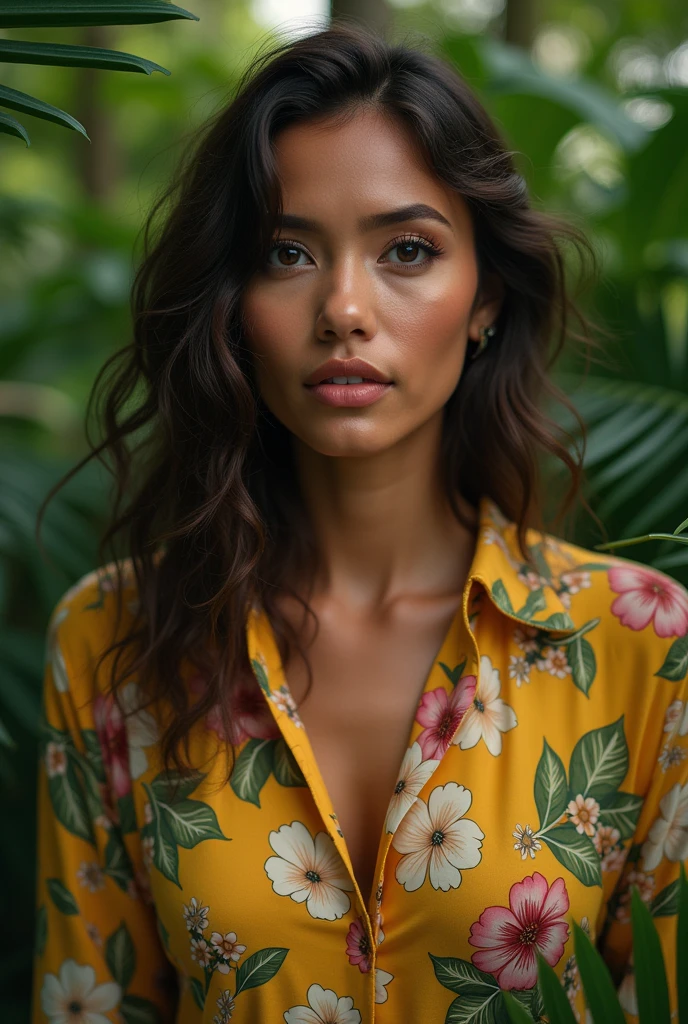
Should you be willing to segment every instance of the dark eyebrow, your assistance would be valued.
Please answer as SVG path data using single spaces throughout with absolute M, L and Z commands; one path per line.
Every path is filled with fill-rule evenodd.
M 437 210 L 433 207 L 423 203 L 415 203 L 380 213 L 366 216 L 359 221 L 359 228 L 364 232 L 410 220 L 421 219 L 433 219 L 451 228 L 450 222 Z M 298 230 L 308 230 L 317 231 L 322 227 L 318 221 L 291 214 L 283 214 L 280 220 L 280 227 Z

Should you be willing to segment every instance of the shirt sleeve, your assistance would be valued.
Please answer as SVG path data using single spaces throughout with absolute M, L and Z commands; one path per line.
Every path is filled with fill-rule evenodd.
M 111 698 L 96 693 L 89 641 L 93 612 L 85 611 L 83 601 L 65 596 L 54 611 L 49 626 L 43 691 L 38 800 L 37 917 L 32 1022 L 72 1020 L 77 1005 L 85 1019 L 166 1024 L 174 1020 L 176 972 L 166 956 L 150 893 L 126 765 L 126 729 Z
M 598 945 L 614 976 L 620 980 L 619 997 L 628 1022 L 638 1022 L 638 1013 L 633 966 L 630 904 L 632 887 L 637 885 L 640 896 L 650 909 L 661 942 L 669 987 L 672 1017 L 677 1014 L 676 978 L 676 937 L 680 867 L 681 861 L 688 870 L 688 665 L 688 636 L 663 640 L 654 637 L 653 644 L 658 679 L 649 680 L 657 695 L 650 712 L 647 732 L 657 733 L 658 723 L 661 727 L 659 742 L 643 742 L 641 750 L 650 779 L 639 818 L 622 873 L 609 901 L 606 922 Z

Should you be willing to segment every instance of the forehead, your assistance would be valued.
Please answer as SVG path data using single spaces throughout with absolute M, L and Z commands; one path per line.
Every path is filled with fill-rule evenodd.
M 465 227 L 469 214 L 465 201 L 439 179 L 425 161 L 421 150 L 410 129 L 399 120 L 378 110 L 364 108 L 343 118 L 329 117 L 289 126 L 276 137 L 274 148 L 282 190 L 284 211 L 311 216 L 324 222 L 336 221 L 340 227 L 364 214 L 416 202 L 423 202 L 436 206 L 455 227 Z

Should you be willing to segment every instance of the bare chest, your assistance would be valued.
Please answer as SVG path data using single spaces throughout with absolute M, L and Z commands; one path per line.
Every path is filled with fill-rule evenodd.
M 359 886 L 366 902 L 373 887 L 378 846 L 388 805 L 408 743 L 417 706 L 429 673 L 456 612 L 460 596 L 411 618 L 381 625 L 332 622 L 322 615 L 319 635 L 307 652 L 314 676 L 310 691 L 306 697 L 307 675 L 302 659 L 292 658 L 285 674 L 345 839 Z

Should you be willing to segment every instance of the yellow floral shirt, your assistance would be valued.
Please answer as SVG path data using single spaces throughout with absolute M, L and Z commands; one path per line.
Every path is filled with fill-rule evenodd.
M 669 577 L 631 560 L 592 551 L 529 531 L 538 572 L 527 571 L 517 551 L 514 528 L 491 499 L 482 498 L 478 542 L 462 601 L 424 684 L 379 843 L 375 886 L 367 906 L 356 881 L 344 837 L 283 673 L 274 635 L 264 612 L 254 608 L 245 626 L 253 674 L 238 690 L 233 721 L 239 759 L 227 784 L 221 719 L 212 710 L 193 731 L 189 747 L 196 773 L 181 779 L 162 766 L 157 718 L 139 707 L 135 677 L 121 690 L 127 725 L 106 691 L 110 660 L 95 672 L 95 661 L 111 640 L 115 606 L 111 566 L 94 571 L 65 594 L 50 619 L 44 693 L 45 717 L 40 770 L 38 914 L 33 1021 L 79 1024 L 170 1022 L 328 1024 L 398 1024 L 411 1021 L 504 1024 L 503 990 L 512 990 L 536 1021 L 543 1011 L 535 980 L 537 951 L 556 969 L 579 1019 L 586 1019 L 571 933 L 574 920 L 590 932 L 621 986 L 621 1002 L 630 1021 L 635 1007 L 629 918 L 630 886 L 636 883 L 660 930 L 672 991 L 679 862 L 688 856 L 688 592 Z M 189 676 L 190 689 L 200 693 L 203 681 Z M 137 597 L 133 589 L 126 599 L 131 614 Z

